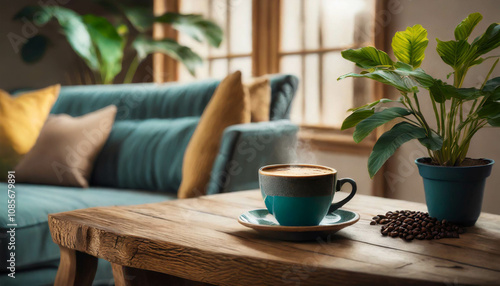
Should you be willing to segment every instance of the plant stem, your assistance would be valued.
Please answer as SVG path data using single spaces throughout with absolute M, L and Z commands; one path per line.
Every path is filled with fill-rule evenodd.
M 123 82 L 126 83 L 132 83 L 133 78 L 136 72 L 139 65 L 139 62 L 137 54 L 132 61 L 128 69 Z

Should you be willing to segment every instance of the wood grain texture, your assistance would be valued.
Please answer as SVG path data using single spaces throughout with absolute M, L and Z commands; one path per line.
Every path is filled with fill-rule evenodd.
M 379 226 L 370 226 L 369 221 L 374 215 L 397 209 L 426 210 L 424 204 L 358 195 L 344 208 L 360 213 L 361 221 L 325 239 L 302 243 L 276 241 L 259 237 L 256 232 L 239 224 L 236 219 L 242 212 L 264 207 L 259 191 L 241 192 L 136 206 L 92 208 L 50 215 L 49 222 L 54 243 L 89 254 L 123 266 L 158 272 L 196 281 L 218 285 L 299 285 L 329 285 L 336 282 L 348 285 L 368 284 L 373 285 L 472 284 L 497 284 L 500 280 L 500 216 L 483 213 L 477 223 L 458 239 L 427 240 L 410 242 L 381 236 Z M 335 202 L 346 194 L 337 192 Z
M 61 246 L 60 247 L 60 263 L 54 285 L 57 286 L 69 286 L 73 285 L 83 286 L 92 285 L 95 275 L 97 267 L 97 258 L 93 256 Z

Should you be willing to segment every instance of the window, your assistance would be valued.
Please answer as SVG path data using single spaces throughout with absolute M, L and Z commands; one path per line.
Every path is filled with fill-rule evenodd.
M 180 12 L 186 14 L 201 14 L 215 21 L 223 28 L 225 37 L 219 48 L 215 48 L 211 47 L 207 44 L 200 44 L 191 38 L 181 34 L 180 33 L 179 42 L 190 47 L 200 55 L 205 60 L 205 64 L 196 71 L 196 78 L 191 75 L 182 65 L 179 69 L 179 81 L 186 81 L 208 77 L 217 78 L 221 78 L 234 71 L 241 70 L 244 77 L 252 77 L 252 0 L 182 0 L 180 3 Z
M 351 77 L 340 82 L 336 80 L 342 74 L 355 71 L 355 65 L 343 59 L 340 53 L 344 49 L 361 47 L 367 45 L 374 45 L 373 32 L 374 0 L 287 0 L 281 2 L 281 43 L 279 52 L 280 62 L 280 71 L 297 75 L 300 79 L 301 85 L 294 103 L 291 115 L 293 121 L 300 123 L 304 126 L 340 128 L 342 122 L 346 115 L 346 110 L 353 106 L 355 96 L 363 97 L 360 101 L 366 101 L 371 97 L 370 90 L 366 85 L 368 81 L 362 79 L 355 82 Z
M 344 79 L 338 83 L 337 78 L 343 74 L 357 71 L 356 66 L 342 58 L 340 52 L 344 49 L 376 44 L 375 21 L 378 7 L 382 1 L 378 0 L 179 0 L 179 12 L 201 14 L 219 23 L 225 32 L 225 39 L 220 48 L 215 49 L 179 34 L 179 41 L 191 47 L 206 60 L 206 64 L 197 70 L 196 78 L 216 77 L 221 78 L 231 72 L 239 69 L 247 77 L 279 72 L 294 74 L 300 78 L 300 87 L 292 108 L 291 119 L 302 126 L 301 137 L 318 143 L 317 145 L 324 148 L 335 142 L 345 146 L 349 145 L 348 149 L 336 149 L 357 152 L 361 149 L 368 152 L 373 142 L 368 139 L 364 144 L 354 145 L 348 134 L 336 132 L 340 127 L 348 109 L 374 99 L 377 85 L 365 79 Z M 179 64 L 176 78 L 181 81 L 195 79 Z M 169 2 L 178 0 L 157 0 L 157 2 Z

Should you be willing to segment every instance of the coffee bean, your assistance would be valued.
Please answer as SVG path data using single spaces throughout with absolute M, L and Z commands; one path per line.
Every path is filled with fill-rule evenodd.
M 430 217 L 428 213 L 406 210 L 387 211 L 385 215 L 381 214 L 374 216 L 370 222 L 370 225 L 382 225 L 380 230 L 383 236 L 389 236 L 394 238 L 399 237 L 408 241 L 415 239 L 423 240 L 424 239 L 459 238 L 459 234 L 464 233 L 464 229 L 445 220 L 437 220 L 436 218 Z

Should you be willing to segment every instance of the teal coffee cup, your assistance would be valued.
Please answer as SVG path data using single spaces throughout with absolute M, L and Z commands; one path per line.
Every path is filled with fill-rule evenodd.
M 349 178 L 337 179 L 337 170 L 324 166 L 304 164 L 282 164 L 265 166 L 259 169 L 259 180 L 261 192 L 266 206 L 268 210 L 282 226 L 312 226 L 319 225 L 328 212 L 332 212 L 341 207 L 353 198 L 357 189 L 355 181 Z M 352 188 L 351 192 L 348 197 L 339 202 L 332 204 L 335 192 L 339 191 L 345 183 L 351 184 Z

